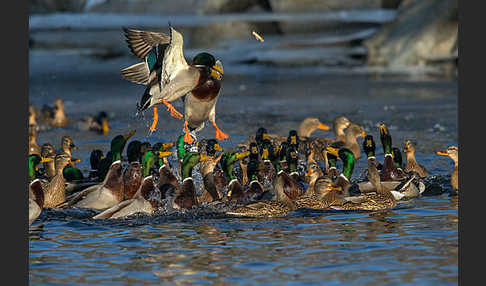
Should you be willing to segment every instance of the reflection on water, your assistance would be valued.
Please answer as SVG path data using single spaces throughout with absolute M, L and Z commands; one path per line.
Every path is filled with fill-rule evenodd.
M 50 217 L 44 213 L 35 225 L 41 229 L 31 231 L 30 244 L 30 283 L 48 282 L 65 284 L 70 283 L 166 283 L 182 285 L 214 283 L 225 285 L 245 285 L 259 283 L 278 285 L 295 282 L 305 282 L 330 285 L 434 285 L 457 285 L 458 267 L 457 197 L 442 196 L 420 198 L 397 210 L 376 212 L 322 212 L 300 211 L 285 218 L 263 220 L 234 218 L 220 219 L 175 220 L 158 223 L 155 217 L 152 224 L 134 225 L 132 219 L 113 221 L 93 221 L 85 219 Z

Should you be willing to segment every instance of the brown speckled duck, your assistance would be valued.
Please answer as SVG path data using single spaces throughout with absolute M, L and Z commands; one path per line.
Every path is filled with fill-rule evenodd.
M 44 191 L 44 208 L 54 208 L 61 203 L 65 201 L 66 197 L 65 192 L 65 185 L 66 181 L 63 175 L 63 170 L 70 162 L 70 157 L 66 154 L 57 154 L 54 159 L 55 165 L 55 175 L 43 189 Z
M 279 217 L 288 215 L 292 211 L 296 209 L 296 206 L 293 200 L 292 200 L 286 195 L 284 190 L 285 184 L 285 180 L 283 177 L 284 172 L 282 170 L 277 176 L 274 182 L 274 188 L 275 198 L 271 200 L 264 200 L 248 204 L 244 206 L 238 206 L 231 210 L 226 212 L 226 214 L 230 215 L 248 217 Z
M 360 125 L 355 123 L 351 123 L 345 132 L 345 137 L 344 141 L 336 141 L 331 144 L 334 148 L 346 148 L 352 151 L 354 156 L 356 160 L 360 158 L 361 154 L 360 147 L 357 141 L 357 137 L 361 137 L 360 136 L 364 138 L 366 136 L 366 132 L 364 130 L 363 126 Z
M 454 163 L 454 167 L 452 172 L 451 174 L 451 178 L 450 180 L 451 186 L 454 190 L 458 190 L 458 164 L 459 166 L 458 159 L 458 147 L 456 146 L 449 146 L 446 150 L 442 151 L 438 151 L 437 154 L 443 156 L 447 156 L 452 159 Z
M 410 172 L 414 171 L 415 172 L 422 178 L 427 177 L 429 174 L 424 166 L 420 165 L 416 160 L 415 155 L 415 147 L 413 143 L 409 140 L 408 139 L 405 143 L 404 150 L 403 150 L 406 154 L 406 165 L 405 170 L 406 172 Z

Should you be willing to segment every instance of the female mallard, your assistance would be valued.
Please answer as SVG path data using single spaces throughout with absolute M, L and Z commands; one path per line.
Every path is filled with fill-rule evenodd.
M 438 151 L 437 154 L 443 156 L 447 156 L 453 160 L 454 164 L 454 168 L 451 174 L 451 177 L 450 182 L 451 186 L 454 190 L 458 190 L 458 147 L 456 146 L 449 146 L 446 150 L 442 151 Z
M 206 53 L 200 53 L 195 56 L 191 65 L 187 64 L 183 54 L 183 36 L 170 26 L 170 37 L 162 58 L 159 50 L 160 44 L 167 44 L 167 35 L 161 33 L 147 32 L 128 29 L 124 29 L 130 47 L 139 58 L 144 59 L 145 63 L 135 65 L 122 70 L 122 74 L 129 75 L 124 77 L 130 80 L 134 78 L 141 82 L 145 82 L 147 86 L 139 106 L 139 111 L 161 104 L 166 105 L 172 116 L 182 119 L 182 115 L 169 103 L 184 96 L 185 112 L 185 133 L 184 142 L 192 143 L 195 139 L 188 133 L 203 130 L 205 120 L 209 118 L 216 130 L 216 138 L 221 141 L 230 137 L 221 131 L 215 122 L 215 106 L 220 93 L 222 78 L 224 74 L 221 61 L 215 59 L 213 55 Z M 153 63 L 149 63 L 147 57 L 151 51 L 155 52 Z
M 199 170 L 203 178 L 203 192 L 200 198 L 200 202 L 212 202 L 218 200 L 222 198 L 221 190 L 219 190 L 215 182 L 216 178 L 215 177 L 214 170 L 223 155 L 223 152 L 217 156 L 215 154 L 209 155 L 203 155 L 204 159 L 200 163 L 200 168 Z
M 69 155 L 63 153 L 55 156 L 54 163 L 55 161 L 55 175 L 44 188 L 44 208 L 52 208 L 57 207 L 57 205 L 65 201 L 66 197 L 65 192 L 65 185 L 66 181 L 63 175 L 63 169 L 69 164 L 70 160 Z
M 244 206 L 239 206 L 225 213 L 229 215 L 249 217 L 278 217 L 285 216 L 292 211 L 296 209 L 296 205 L 286 194 L 284 189 L 285 185 L 284 173 L 282 170 L 277 176 L 274 182 L 274 187 L 275 199 L 269 200 L 265 200 L 252 203 L 248 204 Z
M 96 133 L 101 135 L 105 135 L 109 133 L 108 115 L 106 112 L 102 111 L 95 116 L 88 116 L 84 118 L 78 122 L 78 128 L 83 131 L 91 131 L 96 132 Z
M 344 141 L 336 141 L 332 143 L 332 147 L 337 148 L 346 148 L 352 151 L 355 159 L 359 159 L 361 155 L 360 148 L 357 141 L 357 137 L 361 136 L 363 139 L 366 135 L 366 131 L 365 133 L 363 126 L 353 123 L 351 123 L 345 132 L 345 137 Z
M 29 185 L 29 227 L 33 222 L 40 214 L 44 206 L 44 193 L 42 187 L 41 181 L 38 179 L 33 180 Z
M 54 149 L 54 148 L 51 144 L 47 143 L 46 143 L 41 146 L 41 156 L 44 158 L 51 158 L 53 159 L 43 163 L 44 177 L 48 180 L 50 181 L 56 174 L 55 162 L 54 160 L 56 155 Z
M 403 150 L 406 154 L 406 166 L 405 171 L 408 172 L 414 171 L 415 172 L 422 178 L 427 177 L 429 174 L 424 166 L 421 165 L 417 163 L 415 156 L 415 147 L 413 143 L 409 140 L 408 139 L 405 143 L 404 150 Z
M 39 155 L 41 154 L 41 150 L 38 144 L 37 143 L 37 137 L 38 133 L 37 129 L 37 125 L 35 125 L 31 124 L 30 126 L 29 124 L 29 151 L 28 155 L 35 154 Z
M 69 121 L 65 113 L 64 108 L 64 104 L 61 98 L 57 98 L 54 102 L 54 107 L 44 105 L 42 109 L 35 111 L 36 115 L 35 116 L 36 120 L 42 125 L 56 127 L 64 127 L 68 125 Z
M 152 214 L 160 209 L 163 205 L 163 199 L 161 196 L 160 190 L 154 185 L 154 181 L 152 176 L 147 176 L 149 177 L 144 178 L 142 183 L 137 191 L 137 195 L 132 198 L 123 201 L 107 209 L 101 213 L 93 217 L 93 219 L 115 218 L 119 218 L 128 216 L 137 213 L 141 213 Z
M 343 203 L 342 205 L 336 206 L 329 206 L 333 209 L 340 210 L 366 210 L 373 211 L 377 210 L 390 209 L 395 208 L 397 204 L 396 200 L 394 196 L 390 191 L 380 185 L 380 176 L 375 166 L 372 163 L 368 168 L 368 179 L 375 187 L 377 192 L 371 193 L 367 193 L 362 195 L 358 197 L 346 198 L 347 202 Z
M 335 141 L 344 141 L 346 140 L 346 136 L 344 130 L 349 127 L 349 126 L 351 123 L 347 118 L 343 116 L 339 116 L 338 118 L 337 116 L 333 122 L 333 130 L 336 137 Z
M 345 202 L 345 201 L 341 193 L 341 187 L 335 187 L 332 180 L 329 176 L 325 175 L 321 168 L 315 162 L 310 164 L 307 173 L 310 177 L 310 183 L 305 193 L 305 195 L 297 199 L 295 202 L 298 208 L 302 208 L 321 209 L 319 210 L 328 209 L 332 205 L 341 204 Z

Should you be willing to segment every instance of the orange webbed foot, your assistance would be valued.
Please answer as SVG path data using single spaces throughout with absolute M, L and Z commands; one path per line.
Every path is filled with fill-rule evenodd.
M 154 132 L 158 121 L 158 119 L 157 106 L 156 108 L 154 105 L 153 110 L 154 115 L 152 124 L 149 130 L 151 131 L 149 132 Z
M 162 103 L 168 107 L 167 111 L 170 111 L 170 115 L 178 119 L 182 119 L 183 117 L 183 115 L 175 109 L 175 107 L 168 102 L 164 99 L 163 98 Z
M 229 137 L 229 135 L 221 131 L 218 126 L 217 126 L 215 122 L 213 122 L 213 126 L 215 127 L 216 131 L 216 139 L 220 141 L 223 140 L 228 139 Z
M 192 144 L 194 142 L 194 138 L 190 135 L 188 127 L 188 123 L 189 122 L 185 121 L 185 127 L 184 142 L 190 144 Z

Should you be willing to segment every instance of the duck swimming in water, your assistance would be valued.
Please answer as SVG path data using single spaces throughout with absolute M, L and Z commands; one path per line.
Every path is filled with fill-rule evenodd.
M 162 104 L 166 105 L 172 116 L 182 119 L 182 115 L 169 103 L 179 98 L 183 98 L 185 107 L 184 114 L 185 122 L 184 126 L 185 132 L 184 141 L 191 144 L 194 140 L 190 133 L 196 133 L 203 129 L 205 120 L 209 119 L 212 123 L 216 130 L 216 139 L 223 140 L 230 137 L 220 130 L 215 121 L 216 112 L 215 107 L 220 94 L 221 85 L 224 73 L 221 61 L 215 59 L 213 55 L 204 52 L 198 54 L 194 57 L 191 65 L 187 64 L 183 54 L 183 36 L 170 26 L 169 42 L 165 47 L 163 58 L 161 44 L 167 44 L 167 35 L 161 33 L 147 32 L 129 29 L 124 29 L 130 47 L 138 57 L 145 60 L 145 62 L 127 68 L 121 71 L 128 80 L 135 79 L 139 82 L 145 82 L 147 86 L 139 106 L 140 111 Z
M 403 150 L 406 154 L 406 167 L 404 171 L 406 172 L 410 172 L 412 171 L 416 172 L 419 176 L 421 178 L 427 177 L 429 174 L 424 166 L 420 165 L 416 160 L 415 155 L 415 147 L 413 143 L 409 140 L 408 139 L 405 143 L 404 150 Z
M 448 156 L 454 162 L 454 166 L 453 170 L 451 174 L 450 183 L 452 188 L 457 191 L 458 189 L 458 164 L 459 166 L 458 157 L 458 147 L 456 146 L 449 146 L 446 150 L 442 151 L 438 151 L 437 154 L 441 156 Z

